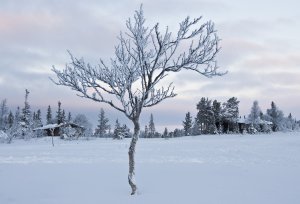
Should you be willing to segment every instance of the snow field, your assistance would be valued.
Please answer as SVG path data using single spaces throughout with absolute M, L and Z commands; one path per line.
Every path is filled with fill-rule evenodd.
M 283 204 L 296 204 L 300 202 L 300 133 L 279 133 L 268 135 L 226 135 L 187 137 L 168 139 L 140 139 L 137 144 L 136 163 L 136 177 L 139 189 L 139 196 L 130 196 L 130 189 L 127 182 L 128 162 L 127 152 L 130 140 L 93 139 L 88 141 L 83 140 L 75 141 L 65 141 L 55 138 L 55 147 L 51 147 L 51 138 L 32 139 L 28 141 L 16 140 L 11 144 L 0 144 L 0 204 L 51 204 L 55 203 L 70 204 L 85 203 L 89 204 L 100 203 L 108 204 L 112 203 L 117 204 L 137 203 L 144 204 L 153 203 L 226 204 L 258 204 L 262 203 Z

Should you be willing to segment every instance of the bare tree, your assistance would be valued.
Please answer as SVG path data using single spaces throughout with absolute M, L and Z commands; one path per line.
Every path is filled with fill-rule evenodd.
M 182 70 L 192 70 L 207 77 L 225 74 L 217 72 L 217 67 L 215 57 L 219 50 L 219 39 L 214 28 L 214 24 L 210 21 L 200 24 L 201 17 L 192 20 L 188 17 L 180 23 L 178 32 L 173 36 L 167 27 L 162 33 L 160 31 L 158 23 L 150 28 L 145 26 L 145 20 L 142 6 L 135 13 L 134 18 L 126 21 L 127 32 L 123 33 L 118 37 L 119 43 L 115 48 L 115 57 L 111 58 L 109 66 L 101 58 L 98 66 L 93 66 L 81 59 L 76 58 L 69 52 L 71 61 L 62 72 L 53 66 L 53 71 L 59 80 L 53 82 L 59 85 L 67 86 L 78 92 L 80 97 L 87 98 L 97 102 L 105 103 L 125 114 L 129 120 L 133 121 L 134 130 L 129 149 L 129 171 L 128 180 L 132 190 L 132 195 L 136 193 L 137 189 L 135 178 L 135 148 L 138 140 L 140 128 L 139 118 L 143 108 L 151 107 L 168 98 L 176 96 L 172 83 L 165 87 L 158 87 L 160 81 L 166 77 L 169 72 L 178 72 Z M 186 51 L 183 49 L 186 45 L 190 45 Z

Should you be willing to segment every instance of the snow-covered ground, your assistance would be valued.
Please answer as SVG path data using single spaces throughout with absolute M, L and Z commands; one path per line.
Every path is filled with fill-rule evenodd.
M 69 141 L 55 140 L 55 148 L 51 144 L 51 138 L 33 139 L 29 141 L 15 141 L 11 144 L 0 144 L 0 204 L 7 204 L 112 204 L 207 204 L 300 204 L 300 133 L 279 133 L 268 135 L 231 135 L 187 137 L 171 139 L 139 139 L 137 146 L 137 172 L 136 176 L 140 193 L 136 196 L 130 196 L 130 189 L 127 183 L 128 160 L 127 155 L 129 140 L 95 139 L 91 140 Z

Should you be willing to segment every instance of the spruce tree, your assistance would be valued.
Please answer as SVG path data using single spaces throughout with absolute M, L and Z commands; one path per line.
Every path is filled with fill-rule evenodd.
M 229 125 L 230 126 L 226 128 L 228 132 L 230 128 L 232 130 L 235 132 L 238 132 L 238 127 L 237 122 L 239 118 L 239 102 L 237 98 L 235 97 L 230 97 L 232 98 L 228 99 L 226 103 L 223 103 L 222 115 L 224 122 L 222 123 L 227 122 Z
M 56 113 L 56 123 L 59 124 L 63 122 L 62 120 L 62 116 L 61 103 L 62 102 L 58 101 L 58 109 Z
M 63 110 L 61 116 L 61 123 L 65 123 L 66 121 L 66 117 L 65 110 Z
M 30 106 L 28 102 L 28 97 L 30 92 L 26 89 L 25 92 L 25 96 L 24 109 L 23 107 L 22 112 L 21 121 L 24 122 L 27 127 L 29 127 L 31 120 L 31 115 Z
M 115 125 L 115 127 L 113 135 L 113 139 L 122 139 L 123 137 L 121 127 L 119 122 L 117 118 Z
M 71 122 L 72 120 L 72 116 L 70 111 L 68 114 L 67 122 Z
M 191 135 L 192 129 L 192 118 L 189 111 L 188 113 L 187 111 L 185 118 L 184 122 L 183 120 L 184 135 L 187 136 Z
M 108 121 L 109 122 L 108 118 L 106 118 L 104 110 L 101 107 L 100 112 L 98 116 L 98 124 L 96 129 L 95 134 L 97 137 L 105 137 L 107 131 L 109 127 Z
M 24 138 L 28 138 L 32 137 L 32 130 L 33 126 L 31 113 L 30 106 L 28 101 L 28 97 L 30 92 L 26 89 L 25 92 L 25 97 L 24 108 L 22 110 L 21 120 L 23 128 L 22 129 L 22 137 Z
M 1 101 L 0 106 L 0 130 L 4 130 L 6 125 L 5 122 L 6 124 L 6 118 L 8 114 L 7 100 L 5 99 Z
M 219 129 L 221 129 L 222 117 L 222 109 L 221 102 L 219 102 L 216 100 L 214 100 L 212 104 L 212 110 L 214 115 L 215 121 L 218 131 L 218 132 L 222 131 Z
M 251 106 L 251 111 L 248 117 L 249 122 L 252 124 L 253 124 L 254 128 L 256 128 L 259 132 L 259 125 L 261 122 L 261 110 L 258 104 L 258 101 L 254 101 L 252 107 Z
M 52 113 L 51 106 L 49 105 L 47 110 L 46 121 L 47 124 L 51 124 L 53 120 L 52 117 Z
M 283 126 L 284 116 L 282 111 L 277 108 L 276 104 L 272 101 L 271 104 L 271 108 L 269 109 L 267 109 L 267 116 L 272 123 L 273 123 L 272 130 L 275 131 L 279 131 L 284 129 Z
M 149 138 L 153 138 L 155 135 L 155 128 L 154 121 L 152 113 L 151 113 L 150 117 L 149 126 Z
M 212 107 L 211 102 L 212 101 L 207 98 L 202 97 L 200 101 L 197 105 L 197 108 L 198 112 L 196 117 L 198 125 L 199 125 L 200 129 L 200 134 L 212 134 L 216 133 L 216 129 L 215 122 L 214 113 Z
M 166 129 L 165 127 L 163 134 L 163 138 L 168 138 L 168 133 L 169 135 L 168 131 L 167 127 Z
M 13 126 L 14 122 L 14 116 L 12 112 L 10 110 L 8 117 L 8 128 L 11 128 Z

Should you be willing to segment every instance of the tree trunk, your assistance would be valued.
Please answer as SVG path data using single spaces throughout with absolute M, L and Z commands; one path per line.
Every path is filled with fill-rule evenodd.
M 130 145 L 128 154 L 129 156 L 129 169 L 128 180 L 129 184 L 131 187 L 132 191 L 131 195 L 132 195 L 136 194 L 137 188 L 136 182 L 135 179 L 135 149 L 136 145 L 139 135 L 140 127 L 138 119 L 133 121 L 134 125 L 134 133 L 132 137 Z

